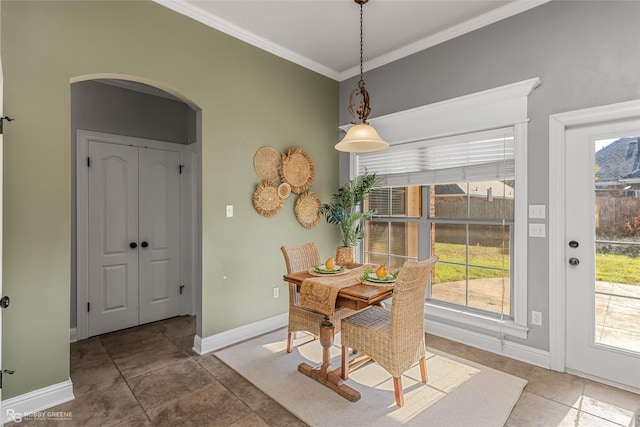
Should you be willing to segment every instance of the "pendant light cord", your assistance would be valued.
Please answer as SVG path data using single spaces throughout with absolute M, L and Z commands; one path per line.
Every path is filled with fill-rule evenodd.
M 351 91 L 347 110 L 353 118 L 352 124 L 356 126 L 351 127 L 343 138 L 335 147 L 338 151 L 357 153 L 361 153 L 382 150 L 388 148 L 389 144 L 380 138 L 376 131 L 367 121 L 371 111 L 369 95 L 365 87 L 363 65 L 364 59 L 363 48 L 364 42 L 363 5 L 370 0 L 354 0 L 360 7 L 360 73 L 356 88 Z
M 363 80 L 363 4 L 360 4 L 360 80 Z
M 356 89 L 351 92 L 349 105 L 347 109 L 350 114 L 354 119 L 353 124 L 368 124 L 367 119 L 371 112 L 368 92 L 366 91 L 364 79 L 363 64 L 363 4 L 369 0 L 353 0 L 360 5 L 360 74 Z M 360 95 L 360 100 L 357 104 L 355 98 Z

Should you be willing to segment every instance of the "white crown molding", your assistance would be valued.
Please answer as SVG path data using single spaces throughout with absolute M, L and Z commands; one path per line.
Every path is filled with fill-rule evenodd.
M 513 2 L 449 28 L 426 38 L 420 40 L 388 53 L 364 62 L 363 67 L 366 70 L 374 69 L 413 54 L 468 33 L 502 20 L 526 11 L 551 1 L 552 0 L 516 0 Z M 359 65 L 339 73 L 338 77 L 338 81 L 343 81 L 359 74 Z
M 359 74 L 359 65 L 342 71 L 332 69 L 259 36 L 215 15 L 209 13 L 189 2 L 177 0 L 152 0 L 155 2 L 174 11 L 254 46 L 332 79 L 342 81 Z M 423 39 L 388 53 L 364 62 L 364 68 L 368 70 L 376 68 L 462 35 L 544 4 L 552 0 L 516 0 L 503 6 Z
M 307 58 L 255 34 L 201 9 L 193 4 L 177 0 L 153 0 L 153 1 L 174 11 L 254 46 L 325 76 L 337 80 L 339 75 L 339 72 Z

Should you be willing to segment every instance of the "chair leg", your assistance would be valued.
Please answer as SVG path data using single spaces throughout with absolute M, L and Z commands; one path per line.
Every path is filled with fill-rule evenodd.
M 341 377 L 343 380 L 347 380 L 348 378 L 349 365 L 348 352 L 348 347 L 347 347 L 343 345 L 341 348 L 342 349 L 341 364 Z
M 288 335 L 287 343 L 287 347 L 286 349 L 287 353 L 291 353 L 292 351 L 292 350 L 293 333 L 289 332 Z
M 399 377 L 393 377 L 395 400 L 398 407 L 402 407 L 404 405 L 404 401 L 402 385 L 401 376 Z
M 426 361 L 424 355 L 419 361 L 420 366 L 421 378 L 423 383 L 426 384 L 428 380 L 426 364 Z

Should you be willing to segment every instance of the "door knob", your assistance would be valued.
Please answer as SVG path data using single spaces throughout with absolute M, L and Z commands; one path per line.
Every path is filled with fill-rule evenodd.
M 129 244 L 130 248 L 135 249 L 137 247 L 137 243 L 133 242 Z
M 10 298 L 7 296 L 3 296 L 0 300 L 0 307 L 4 309 L 9 307 L 10 303 Z
M 141 244 L 142 247 L 144 248 L 148 247 L 149 244 L 147 243 L 149 242 L 143 241 Z
M 575 266 L 579 265 L 579 259 L 575 258 L 576 257 L 572 257 L 569 259 L 569 263 L 571 266 Z

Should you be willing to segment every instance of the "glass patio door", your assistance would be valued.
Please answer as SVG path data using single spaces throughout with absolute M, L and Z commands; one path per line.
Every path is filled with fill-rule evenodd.
M 566 140 L 566 236 L 565 240 L 566 304 L 566 368 L 640 389 L 640 122 L 636 119 L 579 127 L 568 130 Z

